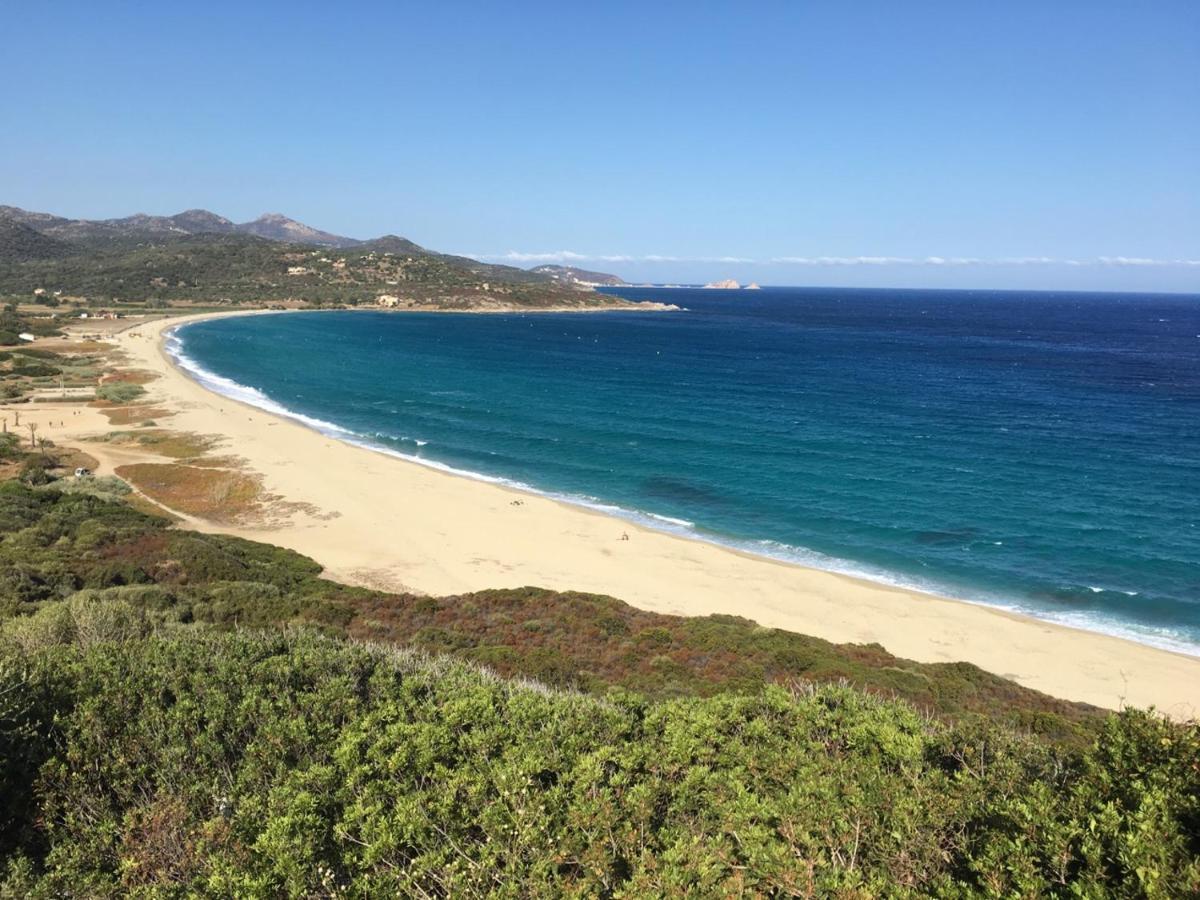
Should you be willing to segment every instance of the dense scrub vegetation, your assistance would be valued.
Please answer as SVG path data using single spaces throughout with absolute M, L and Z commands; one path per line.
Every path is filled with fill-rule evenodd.
M 310 634 L 181 632 L 149 637 L 135 607 L 118 601 L 74 600 L 69 626 L 0 652 L 0 785 L 7 800 L 0 835 L 8 895 L 48 896 L 157 892 L 227 896 L 468 896 L 475 895 L 726 896 L 750 892 L 795 895 L 1186 896 L 1200 891 L 1200 741 L 1196 732 L 1134 710 L 1110 717 L 1089 750 L 1065 755 L 996 727 L 947 727 L 900 704 L 837 687 L 649 702 L 632 694 L 595 698 L 508 682 L 458 663 L 355 645 Z
M 876 646 L 839 646 L 730 617 L 688 619 L 643 613 L 610 598 L 527 589 L 438 598 L 386 594 L 323 581 L 318 564 L 290 551 L 242 539 L 178 530 L 119 501 L 126 489 L 118 479 L 64 479 L 46 486 L 0 485 L 0 896 L 359 896 L 724 896 L 747 893 L 812 896 L 1192 896 L 1200 892 L 1200 728 L 1132 710 L 1110 715 L 1039 695 L 967 665 L 933 666 L 897 659 Z M 4 443 L 10 462 L 43 458 Z
M 39 336 L 49 336 L 59 334 L 59 323 L 52 318 L 44 317 L 27 317 L 20 314 L 15 304 L 8 303 L 0 311 L 0 345 L 8 346 L 22 344 L 18 334 L 27 332 Z

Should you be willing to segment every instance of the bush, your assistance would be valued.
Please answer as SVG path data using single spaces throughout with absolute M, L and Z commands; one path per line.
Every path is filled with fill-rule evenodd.
M 73 596 L 65 602 L 48 604 L 30 616 L 9 619 L 0 626 L 0 635 L 27 654 L 46 647 L 74 644 L 85 648 L 109 641 L 123 641 L 145 636 L 150 630 L 149 621 L 144 611 L 120 596 L 106 592 L 84 591 Z
M 1063 756 L 997 727 L 946 727 L 898 703 L 835 687 L 649 702 L 626 693 L 604 700 L 501 680 L 465 665 L 329 640 L 310 634 L 208 633 L 187 629 L 141 640 L 106 618 L 95 641 L 50 642 L 0 652 L 0 690 L 21 726 L 24 787 L 2 835 L 25 889 L 48 896 L 134 894 L 296 896 L 669 896 L 793 895 L 828 896 L 1194 896 L 1200 883 L 1195 841 L 1200 778 L 1200 740 L 1196 726 L 1178 726 L 1139 711 L 1110 716 L 1100 739 L 1083 753 Z
M 28 377 L 46 377 L 61 374 L 61 369 L 53 366 L 41 363 L 24 363 L 26 364 L 14 365 L 11 369 L 11 374 L 14 375 Z
M 20 354 L 26 357 L 38 359 L 45 361 L 60 361 L 64 359 L 62 355 L 56 352 L 39 348 L 28 347 L 21 349 Z
M 52 461 L 42 456 L 30 455 L 22 465 L 19 477 L 22 483 L 31 486 L 39 486 L 48 484 L 53 481 L 55 477 L 48 470 L 54 466 Z
M 20 436 L 14 432 L 4 432 L 0 434 L 0 460 L 10 460 L 18 458 L 23 455 L 20 445 Z
M 118 476 L 89 476 L 81 478 L 61 479 L 55 482 L 55 489 L 64 493 L 86 494 L 110 501 L 118 501 L 132 493 L 132 488 Z
M 115 382 L 117 383 L 101 384 L 96 391 L 96 398 L 113 403 L 128 403 L 145 394 L 145 390 L 142 386 L 125 382 Z

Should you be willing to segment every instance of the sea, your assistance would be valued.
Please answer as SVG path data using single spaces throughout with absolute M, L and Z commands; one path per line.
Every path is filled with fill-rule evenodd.
M 335 438 L 476 478 L 517 486 L 677 534 L 783 560 L 986 604 L 1200 656 L 1200 295 L 791 288 L 740 290 L 621 288 L 612 293 L 679 305 L 682 311 L 498 314 L 323 312 L 208 320 L 179 327 L 169 337 L 168 350 L 191 375 L 218 392 L 304 423 Z

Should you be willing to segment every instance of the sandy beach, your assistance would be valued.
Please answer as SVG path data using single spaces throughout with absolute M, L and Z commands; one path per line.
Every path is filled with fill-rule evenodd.
M 774 561 L 638 527 L 615 518 L 541 497 L 454 475 L 330 439 L 300 424 L 212 393 L 178 371 L 163 351 L 163 332 L 184 320 L 178 318 L 139 323 L 110 337 L 127 358 L 126 366 L 158 376 L 146 384 L 148 403 L 173 413 L 162 427 L 218 438 L 215 454 L 238 458 L 242 470 L 260 478 L 263 490 L 277 501 L 270 515 L 250 523 L 224 524 L 182 515 L 188 527 L 223 531 L 295 549 L 325 565 L 328 577 L 372 587 L 443 595 L 489 588 L 531 585 L 609 594 L 640 608 L 679 615 L 736 614 L 758 622 L 839 642 L 878 643 L 897 655 L 925 662 L 967 661 L 1041 692 L 1110 708 L 1153 705 L 1177 719 L 1195 716 L 1200 708 L 1200 660 L 1109 636 L 1077 630 L 976 605 Z M 43 435 L 80 446 L 98 459 L 100 474 L 147 457 L 140 448 L 93 440 L 114 429 L 97 409 L 77 404 L 31 404 L 22 415 L 48 420 Z

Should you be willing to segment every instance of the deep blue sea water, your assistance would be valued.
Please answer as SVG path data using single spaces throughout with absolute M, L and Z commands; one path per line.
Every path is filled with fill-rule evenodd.
M 171 342 L 175 353 L 208 383 L 227 394 L 294 415 L 335 436 L 609 509 L 660 527 L 782 558 L 939 592 L 1200 653 L 1200 296 L 769 288 L 760 292 L 624 288 L 624 295 L 679 303 L 686 312 L 499 315 L 320 313 L 213 320 L 183 327 Z

